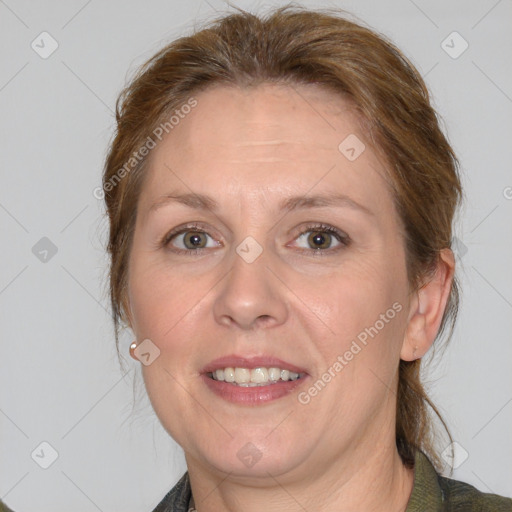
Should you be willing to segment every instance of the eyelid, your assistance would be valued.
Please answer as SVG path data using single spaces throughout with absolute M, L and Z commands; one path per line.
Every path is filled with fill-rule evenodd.
M 159 244 L 160 247 L 165 248 L 169 246 L 173 238 L 177 236 L 185 233 L 191 231 L 203 233 L 222 245 L 222 243 L 209 233 L 210 228 L 204 227 L 198 222 L 191 222 L 176 227 L 171 230 L 164 235 L 161 240 Z M 205 249 L 211 249 L 209 248 L 185 249 L 175 248 L 174 247 L 173 251 L 180 252 L 199 252 Z
M 330 253 L 334 252 L 350 245 L 352 241 L 348 234 L 331 225 L 319 222 L 321 223 L 313 223 L 304 225 L 299 228 L 298 233 L 294 235 L 293 241 L 295 241 L 301 236 L 307 233 L 316 231 L 321 232 L 326 232 L 332 235 L 340 242 L 340 246 L 334 248 L 324 249 L 308 249 L 298 248 L 299 251 L 315 255 Z

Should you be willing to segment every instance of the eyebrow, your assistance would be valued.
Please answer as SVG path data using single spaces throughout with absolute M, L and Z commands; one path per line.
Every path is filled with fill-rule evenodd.
M 288 198 L 282 201 L 279 206 L 279 210 L 287 212 L 300 209 L 316 208 L 333 206 L 342 207 L 347 207 L 374 217 L 375 213 L 365 206 L 357 202 L 348 196 L 343 194 L 337 194 L 327 193 L 327 194 L 308 196 L 299 196 Z M 216 213 L 219 208 L 219 204 L 216 200 L 209 196 L 201 194 L 187 193 L 183 194 L 171 193 L 160 197 L 151 206 L 148 211 L 148 214 L 156 211 L 163 207 L 173 203 L 177 203 L 182 204 L 192 209 L 202 210 L 206 210 Z
M 198 209 L 216 211 L 218 208 L 218 203 L 212 198 L 206 195 L 189 193 L 183 194 L 177 194 L 171 193 L 160 197 L 157 201 L 150 206 L 148 213 L 154 212 L 163 207 L 174 202 L 181 204 L 193 209 Z

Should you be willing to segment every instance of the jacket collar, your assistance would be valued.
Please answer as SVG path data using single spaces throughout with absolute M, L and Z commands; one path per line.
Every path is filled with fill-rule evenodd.
M 412 492 L 407 507 L 406 512 L 422 512 L 426 510 L 432 511 L 436 511 L 440 510 L 443 502 L 443 493 L 439 484 L 438 475 L 433 465 L 421 451 L 417 450 L 415 455 L 414 474 L 414 483 Z

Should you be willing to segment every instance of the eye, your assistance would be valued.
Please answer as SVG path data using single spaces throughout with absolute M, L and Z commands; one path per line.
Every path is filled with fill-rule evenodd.
M 197 252 L 203 249 L 217 247 L 221 244 L 212 238 L 208 233 L 200 229 L 193 227 L 190 227 L 179 230 L 175 230 L 166 235 L 163 241 L 163 246 L 172 246 L 172 249 L 178 251 Z
M 182 249 L 186 249 L 190 250 L 203 248 L 207 247 L 208 241 L 208 235 L 203 232 L 192 231 L 188 231 L 175 237 L 175 246 L 176 246 Z
M 295 240 L 296 245 L 301 249 L 317 251 L 322 251 L 333 250 L 349 244 L 349 237 L 345 234 L 331 226 L 323 225 L 308 226 Z

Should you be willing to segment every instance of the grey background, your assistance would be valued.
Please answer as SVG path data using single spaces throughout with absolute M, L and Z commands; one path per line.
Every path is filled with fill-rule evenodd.
M 132 413 L 132 384 L 141 370 L 128 355 L 130 332 L 124 333 L 121 347 L 127 361 L 126 373 L 121 370 L 116 359 L 106 291 L 107 260 L 103 250 L 107 229 L 102 204 L 92 194 L 99 183 L 105 152 L 114 127 L 113 107 L 128 74 L 167 42 L 228 7 L 220 0 L 124 2 L 91 0 L 47 1 L 0 0 L 0 80 L 1 150 L 0 227 L 2 245 L 0 275 L 1 349 L 0 368 L 0 498 L 17 511 L 62 512 L 152 510 L 185 470 L 183 454 L 158 423 L 142 388 L 140 403 Z M 435 103 L 462 164 L 467 201 L 457 224 L 459 274 L 463 287 L 463 303 L 454 337 L 444 356 L 435 362 L 426 376 L 432 393 L 460 446 L 457 457 L 468 456 L 453 474 L 485 491 L 512 496 L 512 389 L 510 371 L 512 356 L 512 236 L 512 174 L 510 170 L 512 131 L 512 75 L 510 66 L 512 1 L 508 0 L 450 1 L 402 0 L 384 1 L 304 2 L 311 7 L 341 6 L 395 41 L 425 75 Z M 30 46 L 46 30 L 60 45 L 48 59 L 41 58 Z M 450 57 L 440 45 L 455 30 L 470 46 L 457 58 Z M 236 5 L 257 10 L 283 2 L 236 1 Z M 39 466 L 50 461 L 51 448 L 39 445 L 45 440 L 59 455 L 47 470 Z M 446 42 L 456 53 L 464 42 L 453 37 Z M 53 255 L 48 242 L 46 236 L 58 251 Z

